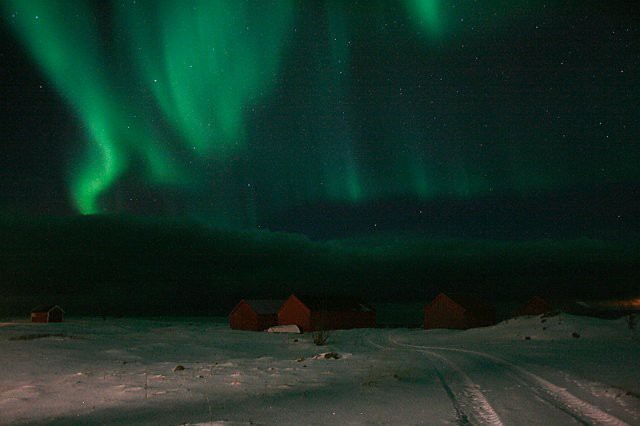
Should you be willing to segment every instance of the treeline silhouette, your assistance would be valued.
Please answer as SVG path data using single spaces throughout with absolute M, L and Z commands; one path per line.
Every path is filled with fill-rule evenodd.
M 321 242 L 314 242 L 301 235 L 274 232 L 213 229 L 194 220 L 179 218 L 168 219 L 115 216 L 43 217 L 37 218 L 5 216 L 0 218 L 0 316 L 22 315 L 38 303 L 59 303 L 72 315 L 224 315 L 241 298 L 284 298 L 292 292 L 357 296 L 372 301 L 427 301 L 441 291 L 472 292 L 492 299 L 515 300 L 538 294 L 559 299 L 589 299 L 639 295 L 640 291 L 640 244 L 633 241 L 606 241 L 589 239 L 520 241 L 459 240 L 433 240 L 425 236 L 392 236 Z

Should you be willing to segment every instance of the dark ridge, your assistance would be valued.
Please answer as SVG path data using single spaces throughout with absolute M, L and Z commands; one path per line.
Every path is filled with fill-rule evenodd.
M 636 241 L 607 241 L 592 239 L 513 241 L 474 240 L 436 240 L 419 237 L 406 238 L 398 235 L 316 243 L 301 235 L 263 231 L 236 231 L 213 229 L 192 220 L 109 216 L 59 217 L 12 217 L 0 216 L 0 316 L 25 314 L 38 304 L 57 303 L 70 315 L 173 314 L 226 314 L 242 298 L 287 298 L 291 293 L 310 294 L 321 292 L 338 296 L 362 298 L 366 301 L 428 301 L 441 291 L 474 293 L 487 298 L 525 298 L 538 294 L 560 298 L 600 298 L 639 295 L 640 290 L 637 278 L 640 274 L 640 248 Z

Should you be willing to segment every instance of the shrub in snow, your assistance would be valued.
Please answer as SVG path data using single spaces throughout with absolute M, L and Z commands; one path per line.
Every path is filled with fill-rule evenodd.
M 321 346 L 325 345 L 327 341 L 329 336 L 329 332 L 326 330 L 317 330 L 312 332 L 312 335 L 313 341 L 317 346 Z
M 629 329 L 631 330 L 635 330 L 638 322 L 638 314 L 636 313 L 630 313 L 625 317 L 625 321 L 627 324 Z

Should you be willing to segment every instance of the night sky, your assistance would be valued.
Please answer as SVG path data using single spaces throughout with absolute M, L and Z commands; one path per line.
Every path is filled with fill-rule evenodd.
M 52 215 L 120 214 L 193 218 L 219 228 L 262 229 L 301 233 L 317 240 L 376 235 L 512 239 L 569 238 L 637 238 L 640 234 L 640 20 L 639 9 L 630 2 L 470 0 L 338 1 L 105 1 L 5 0 L 0 3 L 0 209 L 7 214 Z

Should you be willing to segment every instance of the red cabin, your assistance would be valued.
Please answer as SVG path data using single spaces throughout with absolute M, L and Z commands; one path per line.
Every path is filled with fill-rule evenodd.
M 278 312 L 278 324 L 283 325 L 295 324 L 304 332 L 319 330 L 328 330 L 362 328 L 374 328 L 376 323 L 376 312 L 374 308 L 354 298 L 317 297 L 311 296 L 299 296 L 291 295 L 282 306 Z
M 41 305 L 31 310 L 31 321 L 34 322 L 46 323 L 53 322 L 63 322 L 63 316 L 65 312 L 57 305 Z
M 549 312 L 553 310 L 553 306 L 546 300 L 539 296 L 535 296 L 530 299 L 513 313 L 513 317 L 532 315 L 540 315 Z
M 255 299 L 243 299 L 238 304 L 231 312 L 229 316 L 230 327 L 235 330 L 241 330 L 262 331 L 278 324 L 278 310 L 283 304 L 285 300 Z
M 440 293 L 432 302 L 425 307 L 424 314 L 424 329 L 431 329 L 441 328 L 448 329 L 466 329 L 487 326 L 495 324 L 495 308 L 488 303 L 474 296 L 458 294 L 448 294 Z

